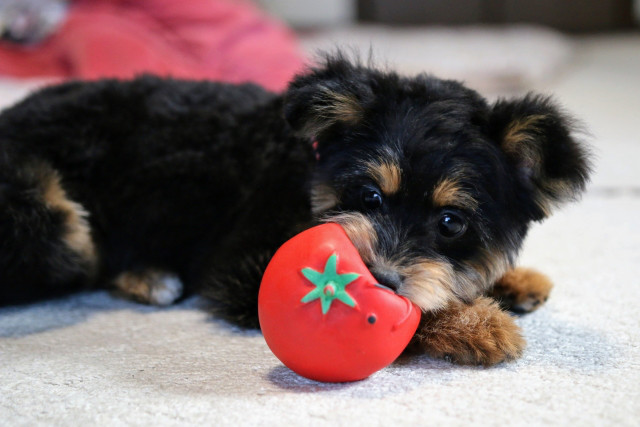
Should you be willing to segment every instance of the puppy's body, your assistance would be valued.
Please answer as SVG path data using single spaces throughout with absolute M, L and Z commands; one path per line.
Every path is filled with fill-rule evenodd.
M 480 96 L 456 83 L 423 76 L 410 79 L 352 64 L 339 57 L 293 82 L 285 97 L 265 92 L 258 87 L 175 81 L 146 77 L 129 82 L 72 83 L 43 90 L 0 115 L 0 303 L 11 303 L 71 290 L 92 283 L 114 283 L 119 289 L 142 300 L 164 305 L 182 294 L 179 283 L 210 297 L 219 314 L 242 325 L 256 326 L 257 294 L 261 274 L 274 250 L 291 236 L 321 220 L 341 223 L 378 280 L 420 305 L 426 313 L 413 347 L 465 363 L 493 363 L 518 355 L 524 345 L 512 320 L 491 301 L 482 297 L 503 274 L 510 270 L 530 222 L 544 218 L 554 204 L 574 197 L 584 186 L 587 169 L 584 151 L 571 135 L 567 121 L 548 100 L 533 97 L 489 106 Z M 535 285 L 541 278 L 502 280 L 493 295 L 509 302 L 531 293 L 526 280 Z M 541 301 L 549 289 L 534 294 Z
M 281 116 L 282 99 L 255 87 L 173 81 L 147 77 L 130 82 L 105 81 L 91 84 L 73 83 L 45 90 L 4 113 L 0 119 L 0 139 L 2 143 L 2 240 L 5 244 L 0 262 L 2 299 L 31 299 L 34 293 L 80 285 L 95 264 L 100 281 L 111 280 L 123 272 L 155 269 L 177 274 L 188 287 L 196 287 L 213 269 L 232 267 L 232 271 L 250 269 L 254 255 L 264 257 L 311 218 L 305 181 L 313 162 L 311 147 L 292 135 Z M 79 204 L 71 209 L 87 211 L 93 253 L 79 256 L 64 250 L 77 217 L 55 206 L 64 198 Z M 32 222 L 47 228 L 41 231 L 19 219 L 26 214 L 18 210 L 34 212 Z M 46 189 L 59 184 L 64 194 Z M 236 298 L 242 302 L 248 296 L 240 292 Z M 11 233 L 19 233 L 20 239 L 13 239 Z

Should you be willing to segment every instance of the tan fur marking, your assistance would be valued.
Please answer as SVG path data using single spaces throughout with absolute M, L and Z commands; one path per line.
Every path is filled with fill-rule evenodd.
M 316 136 L 328 127 L 337 122 L 342 122 L 350 125 L 354 125 L 361 121 L 364 115 L 364 111 L 356 96 L 348 93 L 346 94 L 336 92 L 328 88 L 323 88 L 318 91 L 315 97 L 313 105 L 313 117 L 308 120 L 303 131 L 310 136 Z
M 485 251 L 478 259 L 462 264 L 459 270 L 454 271 L 452 266 L 444 261 L 429 259 L 415 261 L 405 267 L 397 268 L 405 278 L 405 282 L 399 293 L 407 297 L 425 311 L 432 311 L 440 308 L 452 300 L 471 301 L 485 292 L 494 284 L 496 279 L 504 274 L 510 266 L 508 258 L 500 252 Z
M 424 260 L 399 269 L 401 273 L 405 278 L 404 284 L 398 291 L 399 294 L 407 297 L 424 311 L 430 311 L 443 308 L 449 301 L 455 298 L 455 278 L 453 270 L 450 264 L 442 261 L 430 260 Z
M 133 298 L 139 301 L 146 302 L 149 300 L 150 290 L 149 281 L 149 277 L 145 275 L 129 272 L 121 273 L 114 281 L 114 286 L 128 296 Z
M 377 235 L 370 221 L 363 215 L 359 213 L 346 213 L 328 217 L 322 221 L 329 222 L 334 222 L 340 224 L 353 244 L 355 246 L 364 262 L 369 264 L 375 257 L 375 251 L 377 244 Z
M 135 272 L 124 272 L 117 276 L 113 283 L 117 289 L 129 297 L 143 303 L 165 306 L 171 304 L 182 295 L 182 283 L 173 275 L 160 270 L 152 269 Z
M 551 280 L 545 275 L 534 270 L 525 268 L 516 268 L 509 271 L 498 280 L 490 293 L 490 296 L 502 302 L 511 309 L 515 309 L 519 311 L 530 312 L 538 308 L 547 300 L 553 286 Z
M 521 329 L 514 323 L 513 318 L 499 308 L 497 304 L 488 298 L 481 297 L 468 304 L 457 301 L 453 301 L 444 309 L 434 312 L 424 313 L 417 331 L 410 345 L 411 350 L 425 351 L 433 357 L 450 358 L 454 363 L 489 366 L 507 360 L 513 360 L 521 355 L 525 346 L 525 342 L 521 335 Z
M 339 202 L 338 196 L 332 187 L 324 184 L 317 184 L 312 187 L 311 196 L 312 214 L 317 215 L 329 210 L 336 206 Z
M 534 200 L 537 206 L 539 207 L 543 214 L 545 218 L 549 217 L 552 213 L 552 204 L 551 204 L 549 199 L 538 193 L 538 194 L 534 195 Z
M 65 225 L 67 231 L 63 239 L 69 247 L 78 253 L 87 261 L 94 264 L 96 260 L 96 254 L 94 245 L 91 237 L 89 224 L 87 220 L 88 214 L 86 210 L 80 204 L 70 200 L 66 194 L 60 183 L 60 177 L 56 172 L 51 170 L 46 173 L 46 177 L 43 183 L 43 197 L 46 204 L 50 209 L 62 211 L 66 216 Z
M 538 123 L 546 119 L 546 115 L 532 115 L 527 117 L 514 120 L 509 126 L 505 132 L 502 144 L 504 151 L 508 154 L 517 157 L 520 163 L 519 166 L 525 169 L 529 169 L 533 175 L 540 175 L 542 166 L 539 149 L 535 139 L 539 131 Z M 539 179 L 537 183 L 542 189 L 535 194 L 535 202 L 542 211 L 544 215 L 548 217 L 554 207 L 556 200 L 547 196 L 547 194 L 555 194 L 558 200 L 570 199 L 575 197 L 576 189 L 568 182 L 564 180 L 551 179 L 547 177 L 542 177 L 545 179 Z
M 546 119 L 546 115 L 532 115 L 527 117 L 513 120 L 508 127 L 504 135 L 502 147 L 507 153 L 522 153 L 522 150 L 525 150 L 529 157 L 533 157 L 534 152 L 531 152 L 531 147 L 528 147 L 532 137 L 532 133 L 536 132 L 538 128 L 537 123 L 542 120 Z M 537 160 L 535 157 L 531 160 Z
M 444 178 L 438 182 L 433 192 L 432 199 L 435 205 L 441 207 L 452 206 L 473 211 L 478 208 L 478 203 L 473 196 L 464 190 L 456 179 Z
M 571 199 L 576 197 L 576 190 L 568 181 L 562 180 L 555 180 L 547 179 L 539 184 L 543 190 L 535 195 L 535 201 L 546 217 L 550 216 L 555 205 L 557 201 L 546 196 L 546 193 L 555 194 L 558 200 L 564 200 Z
M 381 163 L 371 163 L 367 164 L 367 170 L 372 179 L 374 179 L 384 194 L 388 196 L 396 193 L 400 190 L 401 182 L 401 168 L 396 164 L 388 162 L 383 162 Z
M 501 251 L 493 250 L 481 250 L 480 254 L 476 259 L 468 261 L 463 264 L 467 271 L 467 276 L 472 276 L 468 271 L 473 270 L 477 276 L 473 286 L 474 290 L 469 296 L 478 296 L 477 291 L 484 292 L 494 284 L 498 278 L 502 277 L 507 271 L 513 268 L 508 256 Z
M 363 118 L 364 111 L 361 105 L 355 95 L 348 93 L 342 93 L 336 92 L 330 89 L 324 89 L 321 93 L 322 101 L 316 105 L 315 110 L 319 116 L 329 120 L 341 121 L 350 124 L 356 124 Z

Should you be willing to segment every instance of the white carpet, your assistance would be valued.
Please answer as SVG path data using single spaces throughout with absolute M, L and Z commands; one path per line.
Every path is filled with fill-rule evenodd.
M 637 123 L 640 99 L 640 60 L 628 56 L 640 43 L 640 36 L 578 40 L 576 56 L 563 73 L 538 86 L 558 93 L 559 99 L 591 126 L 600 166 L 590 191 L 581 204 L 570 206 L 531 231 L 522 258 L 523 264 L 541 269 L 552 277 L 557 285 L 547 305 L 538 312 L 518 318 L 529 344 L 521 360 L 489 369 L 461 367 L 423 357 L 404 359 L 363 381 L 350 384 L 322 384 L 300 378 L 281 365 L 269 351 L 259 333 L 242 331 L 207 316 L 195 298 L 168 309 L 157 309 L 115 299 L 102 291 L 29 306 L 0 309 L 0 425 L 318 425 L 541 425 L 634 426 L 640 423 L 640 182 Z

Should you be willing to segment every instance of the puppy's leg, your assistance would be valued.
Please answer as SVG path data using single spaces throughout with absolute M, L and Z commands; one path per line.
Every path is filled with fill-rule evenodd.
M 534 270 L 525 268 L 517 268 L 508 272 L 500 279 L 496 283 L 488 295 L 493 298 L 499 303 L 502 308 L 518 313 L 525 313 L 533 311 L 538 308 L 547 300 L 553 286 L 552 283 L 548 277 Z
M 250 328 L 259 328 L 258 313 L 258 293 L 263 273 L 275 250 L 266 250 L 247 253 L 237 257 L 233 257 L 233 262 L 227 263 L 215 263 L 216 265 L 205 269 L 198 281 L 199 292 L 210 300 L 213 313 L 217 316 L 240 326 Z
M 95 274 L 97 258 L 86 211 L 80 204 L 70 199 L 57 172 L 44 162 L 34 162 L 0 171 L 0 304 L 7 304 L 32 301 L 36 299 L 65 293 L 91 283 Z
M 424 313 L 417 331 L 410 345 L 410 350 L 425 352 L 431 356 L 448 359 L 456 363 L 465 364 L 490 366 L 506 360 L 511 360 L 520 356 L 525 346 L 525 342 L 520 333 L 520 329 L 509 314 L 501 310 L 495 302 L 488 298 L 480 297 L 470 304 L 459 302 L 452 303 L 444 309 L 433 313 Z
M 118 291 L 128 297 L 140 302 L 153 305 L 164 306 L 170 305 L 183 295 L 183 285 L 180 279 L 175 275 L 164 271 L 153 269 L 146 269 L 139 271 L 132 271 L 124 272 L 117 276 L 113 283 Z

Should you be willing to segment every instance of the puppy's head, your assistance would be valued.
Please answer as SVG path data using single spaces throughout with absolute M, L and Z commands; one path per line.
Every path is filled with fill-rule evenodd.
M 585 186 L 589 167 L 585 149 L 572 135 L 571 122 L 546 98 L 530 95 L 520 99 L 489 104 L 475 92 L 454 81 L 446 81 L 425 75 L 409 78 L 351 63 L 339 55 L 327 59 L 324 65 L 293 80 L 285 99 L 285 116 L 293 129 L 316 144 L 318 160 L 311 193 L 314 214 L 322 221 L 336 222 L 342 225 L 376 278 L 383 284 L 408 297 L 424 310 L 438 309 L 453 299 L 470 300 L 484 291 L 511 267 L 531 222 L 545 219 L 555 206 L 577 197 Z

